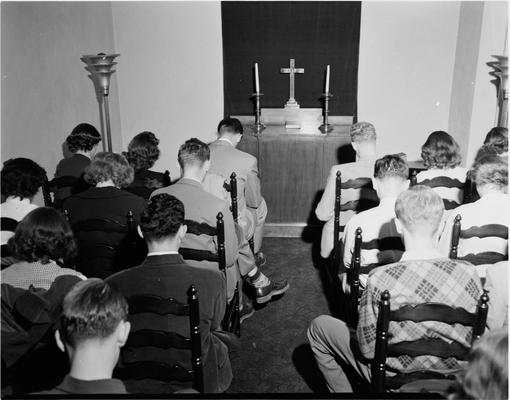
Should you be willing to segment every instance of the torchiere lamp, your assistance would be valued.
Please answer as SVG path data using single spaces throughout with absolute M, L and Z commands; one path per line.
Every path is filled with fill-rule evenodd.
M 118 63 L 113 60 L 121 54 L 110 54 L 100 53 L 96 55 L 82 55 L 81 60 L 87 64 L 86 70 L 92 74 L 90 76 L 95 84 L 96 88 L 102 96 L 104 107 L 104 114 L 106 130 L 107 147 L 107 151 L 112 152 L 112 144 L 110 120 L 108 98 L 111 75 L 116 71 L 111 68 Z M 103 133 L 103 141 L 104 139 L 104 131 Z
M 498 90 L 498 126 L 503 127 L 508 127 L 508 98 L 509 94 L 508 83 L 508 56 L 503 56 L 495 55 L 497 56 L 492 56 L 498 60 L 498 61 L 494 63 L 494 66 L 498 71 L 493 74 L 498 77 L 499 81 Z

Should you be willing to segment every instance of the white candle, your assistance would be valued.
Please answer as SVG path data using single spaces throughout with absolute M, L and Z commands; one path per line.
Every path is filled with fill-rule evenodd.
M 258 65 L 258 63 L 255 63 L 255 92 L 258 93 L 260 92 L 259 83 Z
M 330 74 L 330 65 L 327 65 L 326 75 L 325 88 L 325 93 L 328 94 L 329 92 Z

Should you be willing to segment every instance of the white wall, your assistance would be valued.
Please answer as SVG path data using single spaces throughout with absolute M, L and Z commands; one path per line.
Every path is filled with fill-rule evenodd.
M 360 121 L 366 120 L 374 124 L 378 133 L 379 143 L 379 152 L 383 154 L 402 151 L 407 154 L 409 160 L 419 159 L 420 148 L 429 133 L 435 130 L 448 130 L 448 123 L 460 6 L 460 2 L 416 2 L 362 2 L 360 44 L 358 103 L 358 113 Z
M 177 157 L 178 147 L 186 140 L 194 136 L 208 141 L 213 139 L 217 124 L 223 115 L 223 64 L 220 2 L 113 2 L 112 7 L 116 49 L 120 54 L 118 73 L 122 136 L 125 147 L 134 135 L 144 130 L 150 130 L 160 138 L 161 158 L 155 166 L 156 170 L 170 169 L 172 179 L 179 176 Z

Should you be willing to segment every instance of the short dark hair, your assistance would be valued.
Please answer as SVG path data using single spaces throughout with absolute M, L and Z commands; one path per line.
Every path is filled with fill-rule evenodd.
M 399 177 L 403 179 L 403 180 L 407 180 L 409 176 L 409 170 L 408 166 L 406 162 L 403 158 L 398 155 L 385 155 L 385 156 L 377 160 L 374 165 L 374 178 L 383 179 L 389 177 Z
M 178 154 L 178 159 L 179 165 L 183 168 L 187 165 L 202 165 L 210 159 L 210 151 L 209 146 L 205 143 L 196 138 L 191 138 L 184 143 L 179 149 Z
M 132 167 L 124 156 L 118 153 L 104 152 L 100 152 L 94 157 L 92 161 L 85 169 L 84 174 L 84 178 L 87 183 L 94 186 L 98 183 L 112 179 L 113 183 L 118 187 L 125 187 L 132 183 L 134 178 L 134 172 Z
M 24 261 L 31 262 L 39 261 L 43 263 L 47 263 L 51 260 L 57 261 L 60 259 L 71 259 L 76 255 L 77 245 L 72 230 L 65 216 L 59 211 L 50 207 L 41 207 L 33 210 L 24 217 L 18 224 L 15 231 L 14 236 L 9 239 L 8 244 L 14 253 L 17 259 Z
M 494 149 L 494 152 L 499 155 L 508 151 L 508 129 L 504 127 L 494 127 L 488 132 L 484 141 L 484 146 L 489 146 Z
M 77 283 L 73 287 L 67 294 L 63 301 L 63 310 L 58 325 L 58 329 L 60 333 L 62 341 L 73 348 L 80 342 L 90 339 L 105 339 L 112 335 L 120 322 L 127 319 L 128 311 L 128 305 L 123 295 L 114 287 L 98 278 L 92 278 Z
M 81 123 L 72 130 L 70 134 L 66 139 L 67 146 L 69 150 L 73 153 L 79 150 L 84 151 L 90 151 L 95 145 L 101 141 L 101 136 L 97 129 L 93 125 L 86 123 Z
M 134 169 L 135 171 L 146 170 L 152 167 L 160 156 L 160 151 L 158 147 L 159 141 L 153 132 L 145 131 L 136 135 L 130 142 L 128 146 L 128 150 L 125 154 L 128 161 Z
M 502 190 L 506 189 L 508 186 L 508 162 L 497 155 L 490 155 L 490 154 L 482 157 L 476 161 L 473 167 L 472 175 L 477 187 L 489 184 L 496 186 Z
M 180 200 L 173 196 L 168 194 L 163 193 L 153 196 L 148 202 L 140 217 L 140 227 L 147 241 L 156 241 L 166 237 L 171 237 L 175 235 L 182 224 L 184 223 L 185 213 L 184 205 Z
M 242 135 L 243 133 L 243 127 L 240 121 L 236 118 L 230 118 L 230 117 L 222 120 L 218 125 L 217 132 L 221 135 L 224 133 L 238 133 Z
M 460 147 L 453 137 L 446 132 L 442 131 L 436 131 L 431 133 L 422 147 L 421 156 L 424 161 L 425 166 L 429 169 L 432 168 L 444 169 L 449 168 L 453 168 L 461 164 L 461 160 Z
M 1 171 L 1 194 L 7 197 L 11 196 L 23 198 L 33 198 L 46 179 L 46 171 L 34 161 L 26 158 L 14 158 L 5 162 Z

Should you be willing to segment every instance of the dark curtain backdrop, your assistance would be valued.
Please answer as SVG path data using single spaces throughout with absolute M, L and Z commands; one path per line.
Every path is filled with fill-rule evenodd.
M 265 2 L 229 1 L 222 3 L 222 20 L 224 75 L 224 115 L 249 115 L 253 113 L 253 104 L 249 98 L 254 91 L 253 63 L 258 62 L 263 108 L 282 108 L 289 97 L 289 74 L 280 74 L 280 68 L 289 66 L 289 58 L 296 58 L 296 67 L 304 68 L 305 74 L 296 74 L 296 99 L 302 108 L 321 108 L 318 99 L 324 90 L 325 70 L 328 63 L 331 69 L 330 92 L 334 94 L 334 98 L 330 105 L 331 115 L 357 116 L 357 85 L 360 27 L 361 2 L 310 2 L 283 2 L 273 1 Z

